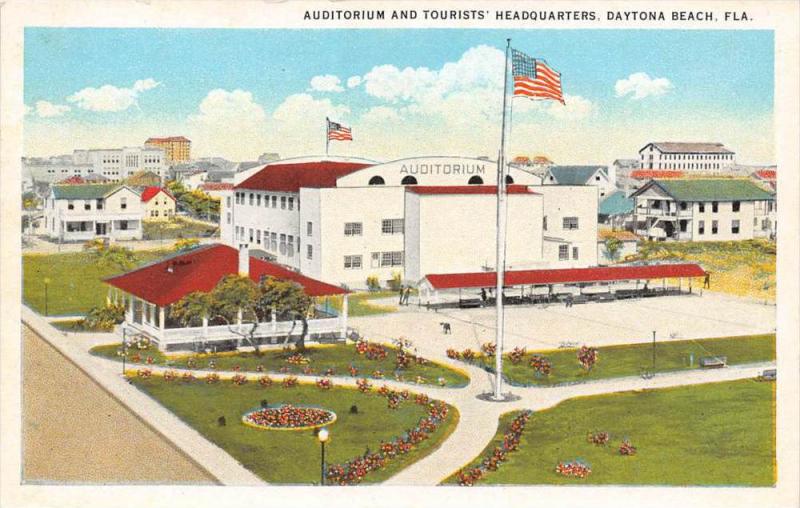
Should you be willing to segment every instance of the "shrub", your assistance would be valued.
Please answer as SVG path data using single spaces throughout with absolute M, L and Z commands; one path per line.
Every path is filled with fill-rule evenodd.
M 86 317 L 79 322 L 78 327 L 85 330 L 104 331 L 109 331 L 113 329 L 115 325 L 123 322 L 125 315 L 125 309 L 123 305 L 111 303 L 101 307 L 95 307 L 90 310 Z
M 376 291 L 380 290 L 380 283 L 378 277 L 374 275 L 371 275 L 367 277 L 366 281 L 367 289 L 370 291 Z
M 388 286 L 390 290 L 395 291 L 399 291 L 402 285 L 402 277 L 400 272 L 396 271 L 392 273 L 392 278 L 388 282 Z

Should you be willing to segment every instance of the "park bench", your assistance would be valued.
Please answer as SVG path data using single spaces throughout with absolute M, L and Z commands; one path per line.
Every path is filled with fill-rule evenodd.
M 727 357 L 723 356 L 719 356 L 717 357 L 704 357 L 700 359 L 700 368 L 721 368 L 726 366 Z
M 476 298 L 471 299 L 460 299 L 458 303 L 458 308 L 480 308 L 483 304 L 483 300 Z

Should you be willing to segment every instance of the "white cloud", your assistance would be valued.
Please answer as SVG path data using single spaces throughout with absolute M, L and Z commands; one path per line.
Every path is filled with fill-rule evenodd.
M 335 92 L 339 92 L 343 91 L 343 87 L 341 85 L 341 81 L 339 77 L 334 75 L 327 74 L 315 76 L 310 80 L 310 86 L 309 91 Z
M 35 111 L 38 116 L 42 118 L 56 117 L 61 116 L 72 109 L 69 106 L 65 105 L 54 104 L 48 101 L 40 100 L 35 103 Z M 28 106 L 28 112 L 30 109 Z
M 564 95 L 565 105 L 554 101 L 548 101 L 547 113 L 558 119 L 567 120 L 574 120 L 586 118 L 593 114 L 596 108 L 594 104 L 589 100 L 581 96 Z
M 348 88 L 354 88 L 360 85 L 362 81 L 362 80 L 361 76 L 352 76 L 347 79 L 346 83 Z
M 34 110 L 32 107 L 26 104 L 23 104 L 23 113 L 24 115 L 28 115 L 32 113 Z
M 137 103 L 137 99 L 140 93 L 155 88 L 161 84 L 150 77 L 143 80 L 138 80 L 129 88 L 121 88 L 108 84 L 102 86 L 98 88 L 90 87 L 85 88 L 66 98 L 68 102 L 75 103 L 79 108 L 99 112 L 109 112 L 122 111 L 126 110 Z
M 631 93 L 632 99 L 642 99 L 651 96 L 658 96 L 667 93 L 672 87 L 671 82 L 666 78 L 652 78 L 647 74 L 643 72 L 639 72 L 630 75 L 625 79 L 621 79 L 616 82 L 615 87 L 616 96 L 621 98 Z
M 425 67 L 415 68 L 407 67 L 402 70 L 393 65 L 387 64 L 374 67 L 364 76 L 365 88 L 368 95 L 395 102 L 399 99 L 408 100 L 428 91 L 436 81 L 437 73 Z

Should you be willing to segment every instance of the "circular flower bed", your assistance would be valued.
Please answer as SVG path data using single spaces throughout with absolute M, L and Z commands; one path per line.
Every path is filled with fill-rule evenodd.
M 244 424 L 255 428 L 277 430 L 302 430 L 320 427 L 333 423 L 336 419 L 336 413 L 325 409 L 312 407 L 300 407 L 289 404 L 263 408 L 245 414 L 242 418 Z

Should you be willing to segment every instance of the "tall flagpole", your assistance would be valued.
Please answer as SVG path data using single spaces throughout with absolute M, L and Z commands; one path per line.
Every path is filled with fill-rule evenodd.
M 506 150 L 505 146 L 506 140 L 506 119 L 508 87 L 510 41 L 509 37 L 505 54 L 503 103 L 501 141 L 498 159 L 497 184 L 497 203 L 496 276 L 496 336 L 495 367 L 496 373 L 495 388 L 493 396 L 494 400 L 503 400 L 502 387 L 502 363 L 504 328 L 504 309 L 503 294 L 505 263 L 506 220 L 507 214 L 506 183 Z
M 325 155 L 328 156 L 329 148 L 329 134 L 330 124 L 329 119 L 330 118 L 326 117 L 326 146 Z

